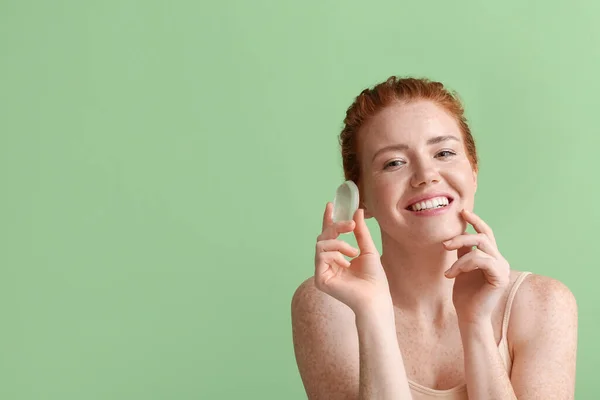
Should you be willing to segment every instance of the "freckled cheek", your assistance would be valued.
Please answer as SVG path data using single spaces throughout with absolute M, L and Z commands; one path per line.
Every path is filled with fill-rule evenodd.
M 454 189 L 458 191 L 461 196 L 472 196 L 475 192 L 475 181 L 473 180 L 473 176 L 470 170 L 462 173 L 455 173 L 447 175 L 447 178 L 450 184 Z M 462 200 L 469 200 L 468 198 Z
M 375 210 L 378 210 L 383 213 L 387 213 L 388 212 L 399 207 L 398 201 L 402 196 L 401 189 L 401 185 L 398 185 L 398 182 L 385 182 L 375 187 L 373 193 L 374 193 L 373 204 Z

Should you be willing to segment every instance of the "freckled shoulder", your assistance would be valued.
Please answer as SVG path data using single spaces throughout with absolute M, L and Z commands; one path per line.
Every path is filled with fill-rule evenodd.
M 515 297 L 509 324 L 508 339 L 513 364 L 511 382 L 517 398 L 549 398 L 574 399 L 575 386 L 578 318 L 577 304 L 574 295 L 566 285 L 558 280 L 540 275 L 532 274 L 525 279 Z
M 509 348 L 512 356 L 515 344 L 522 343 L 540 335 L 540 327 L 550 328 L 556 324 L 577 322 L 577 306 L 575 297 L 569 288 L 563 283 L 556 279 L 549 277 L 532 273 L 526 277 L 520 286 L 514 298 L 509 323 L 508 336 Z
M 308 399 L 351 399 L 357 396 L 359 388 L 359 360 L 358 337 L 356 329 L 354 312 L 344 304 L 316 288 L 314 284 L 314 278 L 311 277 L 298 286 L 292 298 L 291 305 L 293 343 L 298 368 Z

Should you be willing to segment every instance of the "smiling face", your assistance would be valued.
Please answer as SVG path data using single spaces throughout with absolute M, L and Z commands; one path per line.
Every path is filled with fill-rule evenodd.
M 397 103 L 385 108 L 360 128 L 358 150 L 361 172 L 359 184 L 361 195 L 361 207 L 366 208 L 366 217 L 375 217 L 383 232 L 399 241 L 415 241 L 421 244 L 440 242 L 466 231 L 466 224 L 459 214 L 461 209 L 473 210 L 474 198 L 477 186 L 477 173 L 473 170 L 466 151 L 462 134 L 456 121 L 442 108 L 430 101 L 421 100 L 408 103 Z M 418 200 L 431 199 L 422 203 Z

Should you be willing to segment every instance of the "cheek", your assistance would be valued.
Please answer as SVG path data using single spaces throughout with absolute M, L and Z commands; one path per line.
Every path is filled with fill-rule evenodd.
M 371 210 L 377 213 L 377 210 L 384 210 L 389 208 L 396 200 L 398 196 L 396 192 L 397 188 L 393 181 L 381 179 L 375 179 L 367 189 L 369 194 L 367 201 L 367 205 L 370 206 Z
M 448 176 L 448 178 L 453 185 L 459 190 L 466 194 L 475 193 L 476 185 L 471 168 L 465 168 L 464 167 L 451 172 Z

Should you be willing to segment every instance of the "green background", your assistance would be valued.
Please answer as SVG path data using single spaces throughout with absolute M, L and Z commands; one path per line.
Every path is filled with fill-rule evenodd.
M 313 252 L 325 204 L 343 178 L 337 142 L 346 109 L 361 90 L 393 75 L 414 75 L 443 81 L 463 97 L 482 161 L 475 211 L 494 229 L 501 250 L 514 268 L 551 276 L 567 284 L 578 299 L 580 320 L 577 383 L 577 399 L 596 399 L 599 321 L 597 248 L 598 206 L 598 94 L 600 90 L 600 3 L 593 1 L 333 1 L 59 1 L 0 1 L 0 315 L 0 399 L 301 399 L 305 396 L 293 355 L 289 302 L 296 287 L 313 273 Z M 376 223 L 368 221 L 379 244 Z

